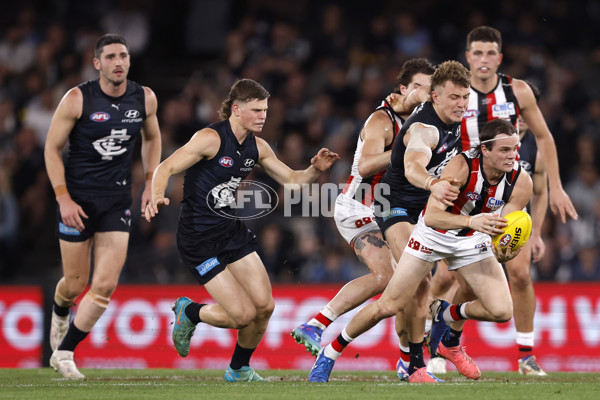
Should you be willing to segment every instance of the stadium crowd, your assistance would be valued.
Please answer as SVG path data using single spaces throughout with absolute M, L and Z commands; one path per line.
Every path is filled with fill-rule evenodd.
M 465 36 L 470 29 L 483 24 L 497 27 L 504 36 L 502 72 L 535 83 L 541 90 L 540 106 L 557 144 L 562 180 L 581 218 L 563 224 L 549 210 L 543 229 L 547 255 L 532 270 L 535 281 L 600 281 L 600 157 L 600 38 L 595 30 L 600 23 L 600 3 L 588 0 L 573 8 L 566 0 L 506 1 L 494 3 L 466 2 L 441 4 L 427 0 L 413 4 L 391 1 L 362 2 L 247 0 L 161 1 L 107 0 L 93 2 L 23 1 L 3 6 L 0 29 L 0 280 L 4 283 L 30 283 L 55 281 L 62 271 L 55 233 L 56 203 L 44 166 L 43 145 L 54 110 L 67 89 L 98 75 L 91 65 L 95 40 L 105 32 L 121 33 L 127 38 L 133 59 L 130 79 L 154 88 L 159 102 L 159 120 L 163 143 L 163 160 L 188 140 L 195 131 L 217 120 L 220 101 L 238 76 L 260 81 L 271 94 L 267 122 L 261 135 L 289 167 L 302 169 L 321 146 L 326 146 L 343 158 L 317 182 L 343 184 L 347 179 L 358 132 L 369 114 L 395 86 L 395 78 L 402 63 L 411 57 L 427 57 L 435 64 L 452 58 L 464 62 Z M 292 217 L 287 217 L 281 200 L 278 208 L 266 217 L 247 221 L 261 242 L 261 255 L 273 282 L 346 282 L 366 272 L 337 231 L 332 217 L 302 217 L 300 207 L 292 207 Z M 134 211 L 129 251 L 121 281 L 132 283 L 180 283 L 189 281 L 189 275 L 180 264 L 175 238 L 183 176 L 176 176 L 167 190 L 172 203 L 150 225 Z M 138 210 L 145 177 L 139 156 L 133 172 L 133 210 Z M 275 188 L 283 201 L 283 189 L 258 171 L 251 178 Z

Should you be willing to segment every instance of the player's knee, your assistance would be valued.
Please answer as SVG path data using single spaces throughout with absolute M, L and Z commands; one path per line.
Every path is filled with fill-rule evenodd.
M 382 271 L 376 272 L 372 274 L 374 278 L 374 289 L 379 293 L 383 292 L 383 291 L 387 286 L 391 279 L 393 274 L 393 271 L 389 271 L 385 270 L 387 271 Z
M 260 305 L 256 307 L 256 318 L 259 319 L 269 319 L 274 311 L 275 305 L 273 298 L 271 297 L 264 305 Z
M 497 323 L 507 322 L 511 319 L 513 314 L 512 311 L 512 302 L 506 302 L 503 304 L 497 304 L 492 307 L 487 311 L 492 315 L 493 322 L 499 322 Z
M 233 329 L 239 329 L 243 328 L 251 323 L 255 320 L 257 316 L 257 311 L 253 308 L 245 308 L 242 310 L 240 310 L 231 316 L 233 324 Z
M 509 274 L 509 278 L 510 284 L 512 289 L 522 289 L 527 287 L 532 284 L 531 280 L 531 276 L 529 272 L 529 269 L 525 270 L 520 269 L 520 270 L 513 271 Z
M 401 310 L 395 302 L 377 300 L 377 312 L 375 316 L 377 320 L 381 320 L 396 315 Z
M 108 298 L 112 296 L 117 287 L 118 281 L 104 281 L 102 282 L 93 282 L 92 285 L 91 290 L 98 295 Z

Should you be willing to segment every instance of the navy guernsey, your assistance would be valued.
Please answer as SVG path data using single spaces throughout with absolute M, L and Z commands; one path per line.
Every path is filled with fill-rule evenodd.
M 206 127 L 216 131 L 220 138 L 220 146 L 216 155 L 210 159 L 204 159 L 187 169 L 184 180 L 184 193 L 178 227 L 178 235 L 183 237 L 200 233 L 212 236 L 223 232 L 236 224 L 237 208 L 231 207 L 235 202 L 236 192 L 241 183 L 250 173 L 253 167 L 258 161 L 259 154 L 254 133 L 250 133 L 240 145 L 232 130 L 228 119 L 210 125 Z
M 431 192 L 412 185 L 405 176 L 404 159 L 406 148 L 403 138 L 407 131 L 414 122 L 435 127 L 438 131 L 439 140 L 436 146 L 432 151 L 432 156 L 427 166 L 429 175 L 439 178 L 444 167 L 449 163 L 450 159 L 460 152 L 462 148 L 460 138 L 460 123 L 445 124 L 438 116 L 431 102 L 426 102 L 418 106 L 401 128 L 399 135 L 393 146 L 390 163 L 381 182 L 390 186 L 390 193 L 387 197 L 393 206 L 399 203 L 409 204 L 413 207 L 423 209 Z
M 69 136 L 69 150 L 65 168 L 66 183 L 69 189 L 80 189 L 105 192 L 130 192 L 133 151 L 146 117 L 144 90 L 142 86 L 128 79 L 126 91 L 121 97 L 111 97 L 102 91 L 98 79 L 84 83 L 78 86 L 83 96 L 83 105 L 81 117 L 76 122 Z
M 524 170 L 530 175 L 534 173 L 536 164 L 537 150 L 538 152 L 537 144 L 534 136 L 528 129 L 521 140 L 520 145 L 518 152 L 519 156 L 519 162 Z

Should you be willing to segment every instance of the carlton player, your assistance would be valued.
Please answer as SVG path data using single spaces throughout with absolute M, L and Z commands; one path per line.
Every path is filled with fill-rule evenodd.
M 249 366 L 250 358 L 263 337 L 274 306 L 269 279 L 263 263 L 257 254 L 257 242 L 254 235 L 236 215 L 233 201 L 238 188 L 257 163 L 278 183 L 298 185 L 312 182 L 338 159 L 338 155 L 325 149 L 320 150 L 306 170 L 293 171 L 278 159 L 266 141 L 253 135 L 262 130 L 266 119 L 269 93 L 258 83 L 249 79 L 241 79 L 233 85 L 219 112 L 222 120 L 199 131 L 183 146 L 161 164 L 154 173 L 152 185 L 152 201 L 146 207 L 145 216 L 149 220 L 157 214 L 159 208 L 170 204 L 163 194 L 170 176 L 186 170 L 184 181 L 184 194 L 177 234 L 178 248 L 183 261 L 200 284 L 204 286 L 216 304 L 198 304 L 186 297 L 178 298 L 173 309 L 175 313 L 172 337 L 176 349 L 182 357 L 188 356 L 191 338 L 198 323 L 203 322 L 215 327 L 239 330 L 237 340 L 231 361 L 225 372 L 225 380 L 229 382 L 246 381 L 266 381 Z
M 153 171 L 160 161 L 161 147 L 159 126 L 156 114 L 157 100 L 152 90 L 126 79 L 131 62 L 125 37 L 109 33 L 96 41 L 94 66 L 99 72 L 99 79 L 84 83 L 72 89 L 64 96 L 53 117 L 45 145 L 46 168 L 58 202 L 57 228 L 63 265 L 63 276 L 56 286 L 51 323 L 50 342 L 53 352 L 50 365 L 67 379 L 83 379 L 72 358 L 76 347 L 87 335 L 106 309 L 117 284 L 126 257 L 131 219 L 131 175 L 134 146 L 138 137 L 142 137 L 142 159 L 146 175 L 146 186 L 142 196 L 142 211 L 151 200 L 150 181 Z M 81 300 L 74 320 L 69 325 L 69 310 L 88 283 L 90 274 L 90 256 L 93 245 L 94 269 L 90 289 Z M 62 163 L 62 151 L 68 139 L 70 145 L 66 163 Z

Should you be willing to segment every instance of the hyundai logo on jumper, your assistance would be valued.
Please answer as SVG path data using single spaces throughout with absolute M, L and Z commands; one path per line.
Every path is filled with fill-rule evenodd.
M 275 190 L 265 183 L 249 180 L 243 181 L 237 177 L 232 177 L 229 181 L 216 186 L 209 193 L 206 199 L 208 207 L 216 214 L 231 219 L 236 219 L 247 220 L 259 218 L 267 215 L 273 211 L 277 206 L 279 202 L 278 196 Z
M 300 215 L 304 217 L 333 217 L 335 209 L 337 196 L 340 192 L 345 194 L 346 199 L 340 199 L 343 212 L 349 215 L 362 215 L 370 208 L 375 216 L 382 216 L 390 207 L 389 201 L 384 197 L 390 193 L 389 185 L 380 183 L 374 186 L 362 183 L 357 185 L 338 184 L 332 183 L 320 184 L 314 183 L 312 184 L 292 185 L 288 184 L 284 185 L 284 216 L 287 217 Z

